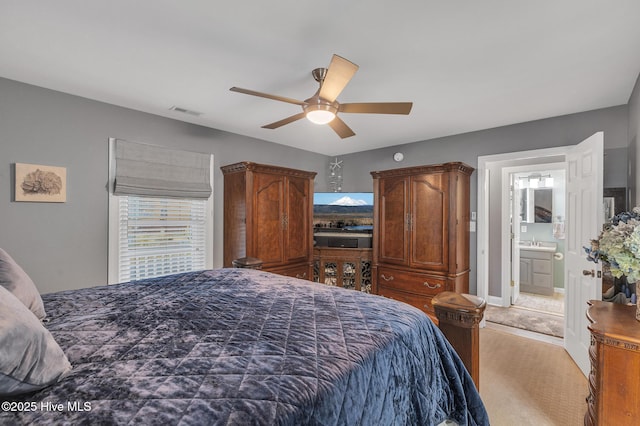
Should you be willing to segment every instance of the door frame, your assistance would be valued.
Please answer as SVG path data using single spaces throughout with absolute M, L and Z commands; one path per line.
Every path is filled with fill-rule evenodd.
M 512 245 L 511 227 L 507 226 L 510 223 L 513 205 L 509 197 L 512 174 L 542 171 L 548 171 L 565 170 L 565 176 L 567 167 L 566 162 L 554 162 L 552 163 L 540 163 L 517 166 L 506 166 L 501 168 L 502 174 L 501 239 L 501 247 L 502 259 L 510 258 L 512 262 L 502 262 L 502 268 L 501 297 L 503 306 L 507 307 L 511 305 L 511 296 L 513 292 L 511 285 L 511 278 L 516 282 L 519 281 L 519 277 L 511 277 L 514 270 L 514 265 L 519 259 L 519 251 L 516 245 Z M 517 243 L 520 239 L 520 229 L 513 229 L 513 241 Z
M 485 299 L 488 304 L 505 307 L 509 306 L 510 294 L 504 294 L 504 281 L 507 280 L 507 289 L 509 289 L 510 271 L 509 272 L 510 262 L 507 262 L 506 275 L 505 279 L 505 262 L 501 262 L 501 296 L 489 296 L 489 218 L 498 214 L 503 222 L 503 211 L 502 206 L 491 206 L 489 200 L 489 194 L 492 181 L 491 169 L 498 167 L 501 172 L 493 178 L 500 179 L 500 189 L 504 186 L 501 174 L 503 168 L 517 166 L 520 161 L 522 166 L 553 157 L 560 157 L 564 160 L 568 152 L 573 146 L 558 147 L 483 156 L 478 156 L 478 224 L 477 247 L 477 295 Z M 500 243 L 502 248 L 500 255 L 502 259 L 510 259 L 510 249 L 504 250 L 504 244 Z M 557 158 L 548 164 L 558 163 Z M 505 232 L 509 237 L 509 229 Z M 505 240 L 503 235 L 501 241 Z

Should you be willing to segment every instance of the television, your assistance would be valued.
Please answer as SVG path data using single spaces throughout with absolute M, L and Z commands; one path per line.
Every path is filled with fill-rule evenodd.
M 345 231 L 372 232 L 373 228 L 373 192 L 314 192 L 314 229 L 317 231 L 328 231 L 338 229 Z

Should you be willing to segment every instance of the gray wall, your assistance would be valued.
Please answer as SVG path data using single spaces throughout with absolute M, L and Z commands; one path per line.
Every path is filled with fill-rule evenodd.
M 629 148 L 629 207 L 635 206 L 640 197 L 640 174 L 636 173 L 637 165 L 640 164 L 640 149 L 638 149 L 638 138 L 640 134 L 640 73 L 629 100 L 628 106 L 629 114 L 628 118 L 629 122 L 628 132 Z
M 326 156 L 181 122 L 0 78 L 0 246 L 10 253 L 32 278 L 42 293 L 98 285 L 107 283 L 107 251 L 108 197 L 106 188 L 108 177 L 108 138 L 112 137 L 188 150 L 214 154 L 214 203 L 214 267 L 222 266 L 223 179 L 219 166 L 245 160 L 292 167 L 319 172 L 318 181 L 324 182 Z M 67 203 L 13 203 L 13 165 L 17 162 L 67 167 Z
M 215 184 L 214 267 L 222 266 L 222 177 L 219 166 L 245 160 L 317 171 L 316 190 L 326 190 L 326 171 L 332 158 L 271 143 L 168 119 L 0 78 L 0 224 L 0 246 L 9 252 L 34 280 L 42 293 L 107 283 L 107 185 L 108 138 L 111 137 L 215 154 Z M 576 144 L 597 131 L 604 131 L 606 150 L 627 147 L 629 111 L 627 105 L 497 128 L 342 156 L 345 191 L 372 191 L 371 171 L 460 160 L 477 168 L 477 156 Z M 13 203 L 13 175 L 11 166 L 15 162 L 65 166 L 68 173 L 68 200 L 65 204 Z M 476 233 L 471 234 L 471 293 L 476 290 Z M 471 178 L 471 209 L 477 212 L 477 172 Z M 638 90 L 636 86 L 634 111 L 636 135 L 638 127 Z M 392 156 L 395 151 L 402 151 L 406 157 L 402 163 L 393 162 Z
M 574 145 L 596 132 L 604 131 L 605 150 L 627 148 L 628 111 L 626 105 L 535 121 L 397 146 L 352 154 L 343 156 L 344 164 L 344 182 L 343 186 L 345 191 L 371 191 L 372 181 L 368 171 L 456 161 L 461 161 L 477 168 L 478 156 L 524 151 L 562 146 Z M 499 277 L 501 264 L 499 238 L 500 226 L 498 214 L 498 222 L 490 225 L 490 270 Z M 477 244 L 476 233 L 471 233 L 471 257 L 470 292 L 476 293 L 476 280 Z M 471 175 L 471 211 L 477 211 L 477 171 Z M 392 154 L 398 151 L 404 152 L 404 161 L 397 163 L 393 161 Z M 492 197 L 490 205 L 500 210 L 500 200 L 496 204 Z M 501 182 L 492 180 L 491 187 L 501 188 Z M 498 288 L 491 291 L 491 295 L 500 295 L 499 284 Z M 522 165 L 522 163 L 509 164 L 509 166 Z

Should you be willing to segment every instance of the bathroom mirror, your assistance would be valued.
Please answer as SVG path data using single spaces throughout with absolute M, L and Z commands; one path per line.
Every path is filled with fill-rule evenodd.
M 534 189 L 532 188 L 521 189 L 521 222 L 526 223 L 552 223 L 553 213 L 552 205 L 553 195 L 553 189 L 549 188 Z

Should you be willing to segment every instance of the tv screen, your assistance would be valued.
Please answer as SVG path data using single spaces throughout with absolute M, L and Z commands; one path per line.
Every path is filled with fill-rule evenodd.
M 319 230 L 323 229 L 341 229 L 359 231 L 371 231 L 373 228 L 373 192 L 316 192 L 314 195 L 314 227 Z

